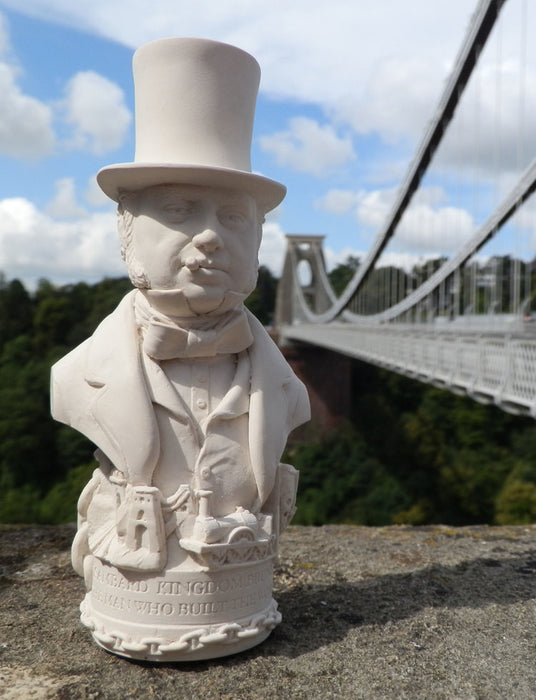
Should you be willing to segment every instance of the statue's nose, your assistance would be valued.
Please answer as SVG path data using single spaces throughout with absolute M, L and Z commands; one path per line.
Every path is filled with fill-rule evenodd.
M 192 242 L 193 245 L 200 250 L 206 253 L 210 253 L 215 251 L 222 247 L 222 240 L 215 229 L 209 227 L 193 237 Z

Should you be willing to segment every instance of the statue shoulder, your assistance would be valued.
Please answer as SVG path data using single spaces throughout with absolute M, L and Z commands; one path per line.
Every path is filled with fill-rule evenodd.
M 71 411 L 66 407 L 71 400 L 80 400 L 89 385 L 98 387 L 100 373 L 106 369 L 107 361 L 118 355 L 116 340 L 124 335 L 122 327 L 129 324 L 129 319 L 133 319 L 133 308 L 134 290 L 123 298 L 114 311 L 101 322 L 92 335 L 54 364 L 51 369 L 51 403 L 53 416 L 58 420 L 62 420 L 62 414 L 66 411 Z
M 266 383 L 280 397 L 285 397 L 289 410 L 289 422 L 291 430 L 300 425 L 310 420 L 310 404 L 308 395 L 305 385 L 296 375 L 267 331 L 253 314 L 247 311 L 248 318 L 254 339 L 250 352 L 252 363 L 252 389 L 261 389 L 262 393 L 266 394 Z
M 54 364 L 52 368 L 52 375 L 59 377 L 69 373 L 75 367 L 85 366 L 89 353 L 101 349 L 106 353 L 114 352 L 116 334 L 123 325 L 131 325 L 134 317 L 133 305 L 136 289 L 125 295 L 113 312 L 104 318 L 97 327 L 92 335 Z

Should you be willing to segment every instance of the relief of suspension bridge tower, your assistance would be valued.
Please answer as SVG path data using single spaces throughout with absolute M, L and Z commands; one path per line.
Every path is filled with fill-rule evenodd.
M 281 344 L 297 348 L 322 348 L 365 361 L 498 407 L 510 412 L 536 416 L 536 199 L 533 195 L 536 185 L 536 87 L 526 71 L 527 51 L 531 50 L 528 10 L 535 8 L 524 0 L 481 0 L 477 5 L 438 104 L 430 106 L 429 121 L 385 219 L 366 252 L 354 261 L 354 273 L 345 289 L 334 291 L 326 270 L 324 244 L 329 245 L 329 236 L 289 235 L 283 272 L 279 288 L 276 318 Z M 400 255 L 407 237 L 425 242 L 430 252 L 418 258 Z M 471 173 L 459 167 L 462 149 L 473 149 Z M 441 193 L 442 217 L 434 216 L 433 201 Z M 457 240 L 457 249 L 442 250 L 442 242 Z M 508 45 L 516 46 L 517 60 L 508 60 Z M 517 28 L 511 16 L 520 17 Z

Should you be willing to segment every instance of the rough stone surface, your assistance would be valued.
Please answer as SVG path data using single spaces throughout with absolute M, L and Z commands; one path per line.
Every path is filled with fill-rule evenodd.
M 158 665 L 131 662 L 99 650 L 78 620 L 78 605 L 83 595 L 83 582 L 71 569 L 68 552 L 75 526 L 43 527 L 0 526 L 0 697 L 10 700 L 64 699 L 191 698 L 238 700 L 253 698 L 412 698 L 480 698 L 536 698 L 536 525 L 524 527 L 404 527 L 370 528 L 350 526 L 329 526 L 318 528 L 290 527 L 282 539 L 274 589 L 284 620 L 265 643 L 241 655 L 206 662 Z

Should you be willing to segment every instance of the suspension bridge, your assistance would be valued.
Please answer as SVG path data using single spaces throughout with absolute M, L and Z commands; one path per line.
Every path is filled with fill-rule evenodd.
M 535 87 L 528 56 L 530 21 L 527 0 L 479 0 L 442 95 L 402 181 L 388 215 L 365 255 L 354 261 L 354 274 L 344 290 L 335 292 L 325 265 L 324 235 L 290 235 L 278 294 L 276 321 L 281 344 L 306 344 L 335 351 L 497 406 L 507 411 L 536 417 L 536 213 L 536 139 L 531 137 L 530 89 Z M 409 230 L 428 242 L 428 252 L 409 263 L 402 255 Z M 470 143 L 472 155 L 462 154 L 462 143 Z M 457 248 L 448 250 L 445 241 L 459 240 Z M 512 32 L 512 16 L 519 17 L 517 29 Z

